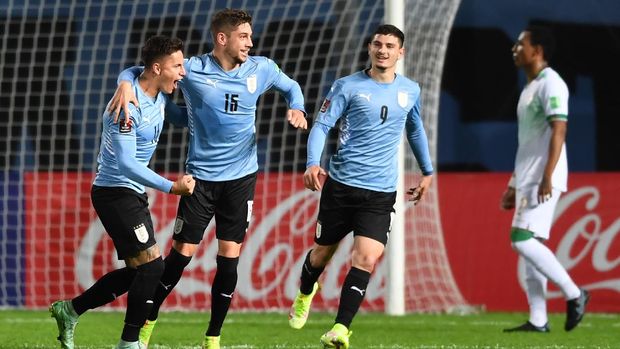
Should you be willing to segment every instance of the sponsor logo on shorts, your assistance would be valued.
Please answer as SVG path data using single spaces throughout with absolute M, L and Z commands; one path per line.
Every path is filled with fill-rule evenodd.
M 182 219 L 178 217 L 177 217 L 175 221 L 173 232 L 175 234 L 179 234 L 181 231 L 184 223 Z
M 249 223 L 251 220 L 253 209 L 253 200 L 248 200 L 247 203 L 247 217 L 246 221 Z
M 317 222 L 316 227 L 315 235 L 317 239 L 321 237 L 321 227 L 322 227 L 320 222 Z
M 147 230 L 144 224 L 143 223 L 139 225 L 134 227 L 134 232 L 137 238 L 140 243 L 145 243 L 148 241 L 149 235 Z

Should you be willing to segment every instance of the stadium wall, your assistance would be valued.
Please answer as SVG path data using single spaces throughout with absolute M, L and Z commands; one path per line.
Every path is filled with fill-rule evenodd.
M 24 271 L 22 287 L 26 296 L 23 305 L 33 308 L 45 307 L 53 300 L 70 296 L 88 287 L 101 275 L 120 265 L 112 245 L 96 216 L 87 196 L 76 196 L 75 192 L 88 192 L 93 177 L 80 173 L 27 173 L 24 179 L 25 202 L 14 204 L 37 212 L 26 216 L 25 230 L 14 234 L 25 234 L 25 241 L 32 242 L 8 252 L 24 256 L 16 269 Z M 499 200 L 510 174 L 463 174 L 439 174 L 439 198 L 448 257 L 459 288 L 469 304 L 480 306 L 489 311 L 526 311 L 527 305 L 522 288 L 524 273 L 509 243 L 511 212 L 499 211 Z M 264 218 L 252 222 L 240 263 L 239 284 L 233 306 L 235 310 L 280 309 L 294 298 L 298 281 L 298 271 L 305 255 L 304 246 L 312 242 L 318 199 L 317 193 L 293 187 L 293 182 L 302 180 L 299 174 L 288 174 L 283 182 L 258 188 L 254 216 Z M 617 184 L 618 173 L 600 173 L 596 174 L 571 174 L 570 191 L 561 198 L 549 245 L 577 282 L 592 291 L 591 310 L 601 312 L 620 312 L 620 189 Z M 192 261 L 179 285 L 166 303 L 166 309 L 208 309 L 210 284 L 215 268 L 216 242 L 212 225 L 206 231 L 202 251 Z M 323 288 L 315 303 L 317 309 L 334 309 L 337 305 L 340 287 L 345 276 L 350 240 L 346 240 L 323 276 Z M 175 212 L 174 197 L 152 191 L 150 198 L 157 239 L 165 252 L 170 248 Z M 363 308 L 370 311 L 383 310 L 385 270 L 383 261 L 373 276 Z M 38 205 L 36 192 L 49 190 L 47 184 L 60 179 L 69 184 L 64 188 L 56 188 L 49 198 L 54 201 L 52 205 Z M 551 311 L 564 311 L 564 302 L 559 291 L 551 286 L 549 295 Z M 278 189 L 283 195 L 278 199 L 262 200 L 268 192 Z M 47 232 L 36 228 L 45 225 L 52 227 Z M 81 241 L 76 250 L 71 242 L 77 240 Z M 124 305 L 122 299 L 112 306 Z

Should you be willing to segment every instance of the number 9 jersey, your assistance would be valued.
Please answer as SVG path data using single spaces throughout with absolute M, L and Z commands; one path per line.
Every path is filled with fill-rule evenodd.
M 420 115 L 420 88 L 417 83 L 397 73 L 392 83 L 380 83 L 369 77 L 365 70 L 335 81 L 318 114 L 309 140 L 307 166 L 319 164 L 324 142 L 319 138 L 314 141 L 315 127 L 325 133 L 340 120 L 338 151 L 330 158 L 329 171 L 330 177 L 340 182 L 351 186 L 384 192 L 392 192 L 396 190 L 398 171 L 398 148 L 405 126 L 410 146 L 424 175 L 432 174 L 433 170 L 428 147 L 428 143 Z

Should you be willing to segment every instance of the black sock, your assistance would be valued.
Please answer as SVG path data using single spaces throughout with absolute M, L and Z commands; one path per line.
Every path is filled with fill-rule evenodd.
M 239 257 L 233 258 L 224 257 L 218 255 L 216 259 L 217 263 L 217 270 L 214 279 L 211 292 L 211 317 L 206 334 L 208 336 L 220 336 L 221 328 L 228 311 L 237 282 L 237 268 Z
M 164 271 L 164 262 L 160 256 L 158 258 L 137 267 L 137 271 L 133 281 L 128 291 L 127 304 L 127 309 L 125 319 L 125 323 L 121 337 L 124 341 L 133 342 L 138 340 L 139 332 L 152 308 L 155 290 Z
M 335 323 L 339 323 L 349 328 L 351 323 L 361 304 L 364 298 L 370 277 L 370 273 L 366 271 L 353 267 L 352 266 L 345 279 L 341 292 L 340 302 Z
M 153 301 L 154 302 L 150 313 L 147 319 L 153 321 L 157 319 L 160 308 L 166 298 L 172 291 L 181 278 L 183 273 L 184 268 L 188 265 L 192 257 L 185 256 L 176 251 L 173 247 L 164 261 L 165 267 L 164 272 L 156 289 Z
M 313 289 L 314 284 L 318 279 L 325 267 L 320 267 L 316 268 L 311 265 L 310 260 L 310 255 L 312 251 L 311 249 L 307 254 L 304 262 L 302 267 L 300 289 L 300 293 L 307 295 L 311 293 Z
M 87 311 L 109 303 L 126 292 L 129 288 L 134 278 L 136 271 L 137 270 L 125 267 L 120 269 L 115 270 L 106 274 L 96 281 L 94 285 L 72 300 L 73 307 L 78 315 L 80 315 Z

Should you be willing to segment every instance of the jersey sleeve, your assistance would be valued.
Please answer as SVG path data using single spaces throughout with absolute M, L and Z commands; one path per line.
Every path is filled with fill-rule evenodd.
M 305 103 L 301 88 L 297 82 L 289 77 L 283 72 L 280 69 L 276 63 L 272 59 L 265 58 L 265 62 L 261 70 L 266 76 L 266 84 L 264 90 L 265 91 L 272 87 L 282 94 L 287 101 L 289 109 L 296 109 L 305 112 L 304 102 Z
M 119 84 L 123 81 L 128 81 L 131 83 L 141 74 L 145 67 L 141 66 L 133 66 L 122 71 L 119 75 L 117 79 L 117 84 Z
M 307 145 L 307 160 L 306 167 L 308 167 L 316 165 L 320 165 L 320 161 L 321 157 L 324 147 L 325 143 L 330 127 L 320 123 L 315 123 L 312 128 L 309 135 Z
M 315 122 L 321 123 L 332 128 L 346 110 L 348 105 L 348 99 L 344 84 L 343 80 L 337 80 L 332 86 L 321 106 Z
M 136 154 L 137 150 L 136 141 L 136 131 L 140 122 L 139 112 L 130 104 L 131 117 L 127 118 L 122 113 L 117 124 L 113 124 L 112 118 L 107 117 L 106 120 L 111 131 L 111 137 L 113 150 L 118 164 L 119 170 L 123 175 L 132 180 L 146 186 L 157 189 L 163 192 L 169 193 L 173 183 L 169 180 L 159 175 L 143 164 L 136 160 Z
M 408 113 L 406 124 L 406 128 L 407 138 L 412 151 L 415 156 L 423 175 L 430 175 L 433 173 L 433 169 L 429 150 L 428 141 L 420 114 L 421 106 L 420 99 L 419 96 L 412 109 Z
M 539 92 L 539 96 L 541 100 L 545 113 L 548 122 L 558 120 L 562 120 L 566 121 L 568 116 L 568 104 L 569 92 L 565 83 L 560 78 L 550 78 L 545 80 L 543 85 Z
M 187 107 L 180 107 L 169 98 L 167 100 L 165 107 L 165 120 L 174 125 L 180 127 L 188 127 L 188 120 Z

